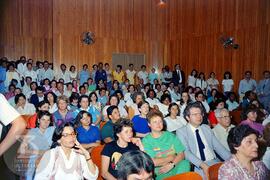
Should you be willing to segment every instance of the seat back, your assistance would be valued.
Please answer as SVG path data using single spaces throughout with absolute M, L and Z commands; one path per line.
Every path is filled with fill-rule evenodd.
M 218 173 L 220 166 L 224 163 L 221 162 L 216 164 L 215 164 L 209 167 L 208 171 L 209 175 L 209 180 L 218 180 Z
M 202 178 L 198 173 L 192 172 L 188 172 L 186 173 L 179 174 L 166 178 L 164 179 L 166 180 L 202 180 Z
M 98 179 L 102 179 L 101 174 L 101 153 L 104 147 L 104 145 L 100 145 L 98 146 L 93 148 L 91 152 L 91 157 L 94 163 L 98 167 L 99 171 L 99 174 Z
M 107 122 L 108 121 L 106 121 L 101 121 L 99 127 L 100 131 L 103 127 Z
M 231 119 L 233 124 L 237 125 L 241 123 L 241 115 L 242 111 L 240 110 L 234 110 L 236 111 L 232 111 L 231 110 L 230 115 L 232 118 Z
M 134 109 L 130 107 L 128 109 L 128 117 L 131 121 L 133 117 L 134 117 L 135 113 Z

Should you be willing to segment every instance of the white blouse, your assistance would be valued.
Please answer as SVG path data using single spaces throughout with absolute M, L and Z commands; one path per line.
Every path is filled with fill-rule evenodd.
M 36 170 L 35 180 L 49 180 L 47 179 L 62 180 L 64 179 L 69 180 L 77 180 L 88 179 L 92 180 L 97 179 L 98 175 L 98 169 L 96 166 L 96 170 L 94 175 L 89 170 L 87 162 L 84 156 L 77 153 L 72 150 L 69 158 L 68 160 L 64 152 L 61 147 L 57 147 L 47 151 L 46 151 L 41 160 Z
M 186 125 L 187 123 L 187 122 L 183 117 L 179 116 L 176 117 L 176 119 L 173 119 L 169 116 L 164 119 L 167 125 L 167 130 L 170 132 L 176 131 L 178 129 Z

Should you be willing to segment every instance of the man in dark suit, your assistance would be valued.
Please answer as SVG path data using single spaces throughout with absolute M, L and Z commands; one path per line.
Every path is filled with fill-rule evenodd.
M 38 86 L 35 91 L 36 93 L 37 94 L 33 94 L 30 98 L 30 103 L 34 104 L 36 108 L 38 104 L 38 103 L 44 100 L 44 94 L 45 90 L 44 87 L 40 86 Z
M 177 64 L 176 63 L 175 68 L 172 74 L 172 82 L 176 85 L 180 87 L 180 91 L 182 92 L 185 87 L 185 75 L 183 71 L 182 72 L 181 68 L 179 64 Z

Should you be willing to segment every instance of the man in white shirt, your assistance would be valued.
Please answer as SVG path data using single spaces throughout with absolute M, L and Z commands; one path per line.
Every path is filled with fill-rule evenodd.
M 32 63 L 28 62 L 27 64 L 27 68 L 24 72 L 24 78 L 27 77 L 31 77 L 32 79 L 32 81 L 37 82 L 37 73 L 33 70 Z
M 11 146 L 14 144 L 19 137 L 24 131 L 26 127 L 26 123 L 25 121 L 15 109 L 10 105 L 9 104 L 5 98 L 4 95 L 0 94 L 0 123 L 1 121 L 0 128 L 0 135 L 2 135 L 2 124 L 6 126 L 11 123 L 12 124 L 11 128 L 8 132 L 6 136 L 0 144 L 0 156 Z
M 46 79 L 47 77 L 51 82 L 54 78 L 53 70 L 49 68 L 49 64 L 48 61 L 44 61 L 44 68 L 39 72 L 44 75 L 42 77 L 43 79 L 42 80 Z
M 146 71 L 146 66 L 144 65 L 141 66 L 141 72 L 140 70 L 137 74 L 138 78 L 143 80 L 143 84 L 147 84 L 148 82 L 148 73 Z
M 134 69 L 134 65 L 133 64 L 129 64 L 129 69 L 126 70 L 126 76 L 128 80 L 129 78 L 130 84 L 133 84 L 134 86 L 135 82 L 135 78 L 136 72 Z
M 56 76 L 58 81 L 60 80 L 58 79 L 63 79 L 65 84 L 66 83 L 67 83 L 71 81 L 69 72 L 67 71 L 66 70 L 66 65 L 65 64 L 61 64 L 60 66 L 60 70 L 57 76 Z
M 210 108 L 206 100 L 205 99 L 204 93 L 201 91 L 200 91 L 196 93 L 195 96 L 196 101 L 198 101 L 202 103 L 206 111 L 206 113 L 209 113 L 210 109 Z
M 25 56 L 21 56 L 20 58 L 20 62 L 17 66 L 17 72 L 21 75 L 19 76 L 23 76 L 25 71 L 26 71 L 27 68 L 26 63 L 26 57 Z
M 245 74 L 245 78 L 240 81 L 239 86 L 238 92 L 240 97 L 239 97 L 241 102 L 244 96 L 247 91 L 251 91 L 255 92 L 256 90 L 257 84 L 255 80 L 251 78 L 252 76 L 252 72 L 250 71 L 246 71 Z
M 221 108 L 223 109 L 216 109 L 215 111 L 215 115 L 217 119 L 218 123 L 218 124 L 212 129 L 215 135 L 219 141 L 228 151 L 230 150 L 227 141 L 227 139 L 229 131 L 235 126 L 231 124 L 231 120 L 230 118 L 229 111 L 225 108 Z

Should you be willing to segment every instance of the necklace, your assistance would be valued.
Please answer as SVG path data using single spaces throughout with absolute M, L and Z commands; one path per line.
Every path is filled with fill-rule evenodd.
M 235 162 L 238 166 L 241 172 L 241 174 L 243 174 L 245 178 L 243 179 L 250 179 L 250 175 L 252 178 L 258 179 L 259 177 L 258 171 L 256 170 L 255 166 L 251 161 L 252 166 L 254 170 L 254 175 L 256 176 L 252 176 L 250 172 L 249 174 L 249 171 L 244 169 L 242 166 L 241 162 L 240 161 L 235 154 L 234 158 L 235 156 Z

